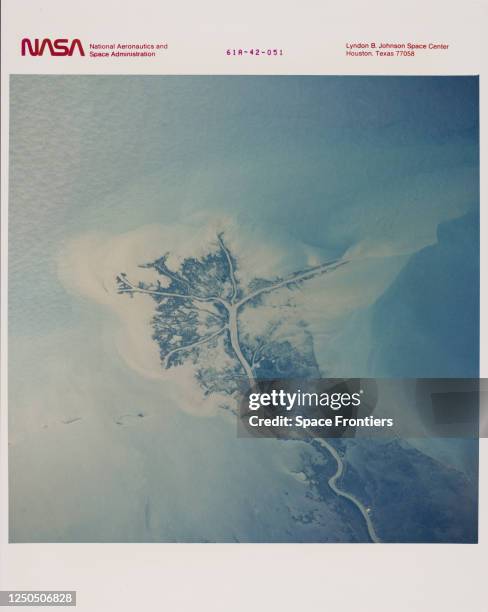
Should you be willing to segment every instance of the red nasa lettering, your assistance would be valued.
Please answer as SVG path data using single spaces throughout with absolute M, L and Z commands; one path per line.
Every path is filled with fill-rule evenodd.
M 72 56 L 75 52 L 77 50 L 81 56 L 85 56 L 84 50 L 81 41 L 78 39 L 73 39 L 70 43 L 69 39 L 55 39 L 45 38 L 43 39 L 35 38 L 33 42 L 28 37 L 21 40 L 21 53 L 24 57 L 27 53 L 32 56 L 42 56 L 47 49 L 51 56 Z

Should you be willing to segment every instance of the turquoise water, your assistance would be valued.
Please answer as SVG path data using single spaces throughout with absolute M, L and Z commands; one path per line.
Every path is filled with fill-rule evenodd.
M 16 541 L 362 541 L 368 538 L 361 516 L 319 484 L 317 473 L 334 474 L 335 461 L 305 443 L 236 439 L 234 419 L 197 395 L 182 393 L 186 374 L 159 377 L 159 363 L 152 358 L 149 327 L 145 336 L 143 313 L 107 300 L 95 288 L 113 280 L 112 268 L 143 264 L 145 252 L 163 255 L 167 247 L 191 251 L 204 241 L 206 227 L 224 227 L 249 269 L 270 276 L 300 269 L 304 264 L 349 254 L 355 261 L 348 271 L 305 293 L 298 305 L 314 337 L 315 358 L 322 372 L 337 376 L 378 377 L 477 376 L 479 319 L 478 168 L 478 80 L 471 77 L 62 77 L 16 76 L 11 79 L 11 130 L 9 234 L 9 301 L 11 538 Z M 385 539 L 472 541 L 476 533 L 477 446 L 446 441 L 430 445 L 424 443 L 387 451 L 397 458 L 398 483 L 413 465 L 419 490 L 396 505 L 380 468 L 365 476 L 359 467 L 373 450 L 350 447 L 350 483 L 381 518 L 378 530 Z M 426 488 L 424 472 L 437 469 L 446 497 Z M 387 520 L 375 503 L 395 514 L 411 517 L 410 532 Z M 460 497 L 465 500 L 466 514 L 452 522 Z M 439 532 L 433 517 L 446 517 Z

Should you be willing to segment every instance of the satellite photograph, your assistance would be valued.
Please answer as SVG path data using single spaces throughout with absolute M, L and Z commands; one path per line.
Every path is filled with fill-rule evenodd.
M 268 379 L 376 378 L 384 409 L 422 427 L 407 395 L 387 396 L 387 379 L 479 377 L 479 152 L 478 79 L 474 77 L 238 76 L 13 76 L 10 83 L 9 256 L 9 469 L 11 542 L 326 543 L 478 542 L 478 439 L 430 436 L 285 439 L 237 436 L 236 415 L 241 390 Z

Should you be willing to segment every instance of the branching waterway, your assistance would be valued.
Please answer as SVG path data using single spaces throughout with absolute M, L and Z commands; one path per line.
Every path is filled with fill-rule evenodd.
M 166 346 L 160 347 L 162 360 L 166 368 L 171 367 L 171 361 L 176 354 L 188 354 L 188 352 L 212 341 L 222 334 L 227 333 L 235 357 L 240 364 L 252 389 L 258 383 L 254 369 L 254 356 L 250 361 L 241 346 L 239 331 L 239 315 L 244 306 L 251 304 L 266 294 L 285 288 L 290 289 L 305 281 L 334 270 L 348 263 L 348 260 L 336 260 L 323 263 L 294 273 L 284 278 L 279 278 L 245 294 L 240 293 L 234 258 L 225 243 L 221 233 L 217 237 L 220 253 L 227 268 L 227 277 L 230 284 L 230 295 L 217 286 L 215 292 L 204 284 L 205 290 L 202 295 L 201 278 L 202 262 L 198 262 L 196 278 L 169 269 L 166 263 L 166 256 L 149 265 L 154 268 L 170 282 L 166 288 L 159 284 L 148 284 L 140 281 L 135 283 L 130 281 L 123 272 L 117 278 L 118 292 L 130 294 L 139 293 L 150 295 L 158 304 L 163 300 L 171 300 L 180 302 L 180 306 L 197 312 L 204 312 L 220 323 L 219 327 L 208 335 L 194 333 L 190 342 L 184 342 L 175 345 L 168 341 Z M 353 503 L 363 516 L 372 542 L 379 542 L 367 508 L 352 494 L 342 490 L 336 485 L 344 470 L 343 461 L 336 449 L 323 439 L 318 439 L 319 444 L 331 454 L 337 463 L 337 470 L 328 483 L 333 492 Z M 221 313 L 214 309 L 220 307 Z M 183 328 L 181 337 L 185 336 Z

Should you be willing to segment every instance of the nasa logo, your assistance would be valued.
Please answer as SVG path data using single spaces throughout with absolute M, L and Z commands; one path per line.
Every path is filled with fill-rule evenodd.
M 30 38 L 24 38 L 21 42 L 21 53 L 24 57 L 27 53 L 32 56 L 42 56 L 47 48 L 51 56 L 72 56 L 77 49 L 81 56 L 85 56 L 84 50 L 81 41 L 78 39 L 73 39 L 70 44 L 69 39 L 55 39 L 45 38 L 41 40 L 38 38 L 34 39 L 33 44 Z

